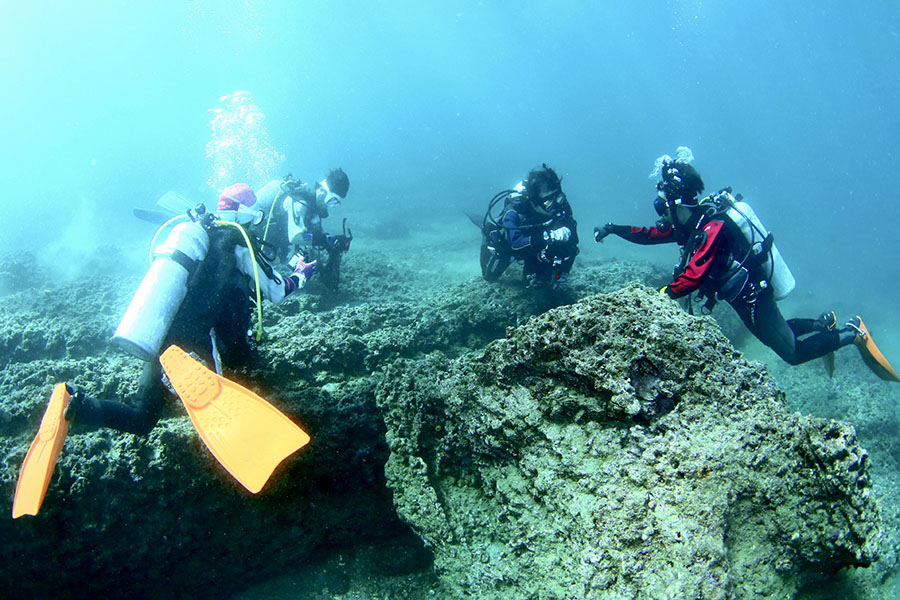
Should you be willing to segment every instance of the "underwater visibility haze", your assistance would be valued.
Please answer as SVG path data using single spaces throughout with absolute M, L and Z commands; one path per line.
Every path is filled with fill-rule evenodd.
M 484 214 L 490 199 L 545 162 L 558 172 L 579 227 L 581 252 L 571 273 L 578 300 L 600 292 L 620 293 L 622 306 L 650 306 L 653 317 L 634 316 L 651 343 L 657 330 L 703 332 L 718 355 L 705 363 L 685 344 L 658 354 L 658 360 L 691 363 L 730 391 L 729 371 L 752 379 L 753 401 L 785 403 L 764 416 L 737 400 L 727 414 L 771 432 L 758 448 L 786 462 L 772 467 L 679 447 L 713 507 L 718 476 L 735 499 L 763 487 L 754 472 L 781 486 L 770 500 L 794 507 L 811 528 L 833 526 L 803 512 L 809 481 L 784 476 L 794 456 L 844 443 L 820 468 L 846 489 L 832 493 L 882 525 L 868 527 L 835 508 L 834 540 L 800 531 L 783 538 L 799 555 L 778 564 L 792 598 L 825 598 L 804 569 L 833 569 L 826 580 L 849 599 L 894 598 L 900 569 L 900 474 L 897 470 L 900 387 L 873 379 L 852 349 L 839 352 L 833 379 L 817 364 L 790 367 L 746 333 L 725 305 L 714 314 L 734 347 L 769 370 L 730 356 L 726 341 L 705 321 L 694 330 L 684 315 L 673 315 L 631 282 L 660 287 L 678 258 L 674 246 L 638 247 L 613 238 L 596 245 L 589 231 L 608 222 L 648 226 L 656 222 L 654 159 L 688 145 L 710 193 L 728 186 L 747 200 L 770 229 L 798 284 L 780 307 L 787 318 L 834 310 L 842 322 L 861 314 L 887 357 L 900 363 L 900 248 L 897 171 L 900 160 L 900 7 L 888 0 L 861 3 L 691 0 L 474 2 L 228 0 L 56 2 L 3 2 L 0 182 L 5 230 L 0 243 L 0 299 L 6 303 L 0 337 L 0 420 L 10 500 L 18 467 L 53 384 L 83 373 L 103 374 L 104 392 L 125 396 L 134 386 L 115 375 L 107 340 L 146 268 L 147 249 L 156 226 L 134 217 L 133 208 L 153 209 L 169 190 L 212 208 L 224 188 L 239 181 L 256 188 L 287 175 L 313 183 L 338 166 L 350 176 L 350 193 L 327 222 L 335 232 L 346 217 L 355 244 L 345 257 L 346 295 L 325 301 L 316 290 L 267 312 L 269 366 L 253 375 L 259 391 L 313 429 L 311 445 L 296 460 L 330 465 L 327 450 L 346 461 L 344 468 L 288 467 L 266 505 L 230 489 L 217 508 L 250 512 L 246 522 L 284 526 L 279 552 L 296 551 L 296 564 L 313 564 L 303 585 L 262 569 L 241 597 L 363 598 L 366 593 L 406 599 L 466 589 L 487 599 L 507 553 L 521 573 L 549 569 L 544 588 L 529 588 L 510 571 L 498 580 L 534 597 L 577 598 L 559 582 L 582 576 L 522 559 L 567 551 L 555 512 L 586 502 L 581 492 L 549 497 L 584 475 L 569 463 L 521 471 L 549 496 L 545 507 L 534 507 L 499 456 L 539 454 L 533 431 L 560 444 L 584 440 L 560 423 L 620 421 L 623 426 L 596 432 L 595 439 L 650 455 L 665 448 L 621 433 L 664 417 L 644 405 L 651 390 L 679 388 L 686 396 L 705 389 L 689 370 L 646 373 L 637 358 L 622 368 L 641 370 L 633 407 L 598 409 L 578 395 L 538 386 L 500 355 L 507 350 L 550 380 L 573 380 L 530 341 L 542 310 L 522 290 L 482 283 L 478 260 L 481 236 L 465 213 Z M 141 439 L 120 433 L 68 443 L 46 502 L 58 504 L 96 478 L 130 510 L 145 498 L 124 488 L 152 487 L 161 502 L 146 507 L 150 526 L 171 527 L 164 510 L 222 486 L 213 474 L 179 498 L 166 497 L 193 472 L 214 469 L 193 457 L 188 428 L 175 412 L 149 445 L 173 450 L 152 459 L 142 453 Z M 640 571 L 614 540 L 594 536 L 588 503 L 572 514 L 582 565 L 617 564 L 618 577 L 585 577 L 589 598 L 658 598 L 696 588 L 720 598 L 759 598 L 732 579 L 764 572 L 749 542 L 686 533 L 722 546 L 732 577 L 731 587 L 666 588 L 661 577 L 642 589 Z M 598 483 L 591 488 L 606 510 L 652 514 L 653 489 L 684 495 L 677 466 L 645 467 L 621 499 Z M 630 343 L 614 329 L 616 300 L 595 298 L 558 313 L 600 327 L 608 335 L 583 351 L 615 353 Z M 377 525 L 360 526 L 370 555 L 358 549 L 349 567 L 354 537 L 333 524 L 353 521 L 356 503 L 361 519 L 391 516 L 382 533 L 403 567 L 380 564 Z M 6 526 L 24 555 L 52 552 L 54 530 L 39 523 L 58 510 Z M 708 519 L 776 550 L 783 521 L 766 521 L 770 535 L 736 526 L 753 510 L 737 500 Z M 138 456 L 118 473 L 76 463 L 78 457 L 110 449 Z M 104 531 L 121 532 L 115 516 L 86 526 L 98 562 L 118 556 L 116 549 L 97 551 Z M 308 506 L 289 506 L 296 499 L 337 508 L 319 524 L 290 521 Z M 669 535 L 660 524 L 623 533 L 622 547 Z M 555 532 L 540 540 L 514 529 L 515 511 Z M 547 325 L 559 352 L 583 352 L 567 332 Z M 622 459 L 592 440 L 586 462 L 611 464 Z M 484 423 L 472 406 L 488 411 L 512 407 L 522 415 Z M 449 380 L 474 404 L 462 407 L 437 392 Z M 202 544 L 188 528 L 173 552 L 185 557 Z M 467 528 L 480 531 L 494 520 L 503 524 L 495 538 L 468 538 Z M 250 574 L 257 565 L 234 547 L 228 557 Z M 521 396 L 496 408 L 497 393 L 518 386 Z M 467 582 L 453 568 L 469 560 L 480 561 Z M 645 560 L 660 574 L 675 550 Z M 377 574 L 396 587 L 367 588 L 360 582 Z M 475 478 L 495 484 L 479 505 Z M 362 497 L 346 480 L 365 472 Z M 696 427 L 718 428 L 698 407 Z M 331 403 L 353 417 L 336 426 Z M 520 447 L 499 435 L 497 428 L 523 436 Z M 868 464 L 873 483 L 849 478 Z M 462 429 L 484 441 L 452 445 L 465 437 Z M 422 506 L 447 511 L 441 523 Z M 715 580 L 719 561 L 703 562 Z M 456 429 L 435 414 L 467 423 Z M 453 511 L 481 511 L 468 521 Z M 152 465 L 168 475 L 144 476 Z

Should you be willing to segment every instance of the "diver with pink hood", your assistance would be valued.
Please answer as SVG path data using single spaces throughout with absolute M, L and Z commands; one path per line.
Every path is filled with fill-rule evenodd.
M 174 393 L 180 397 L 200 437 L 220 463 L 253 494 L 259 491 L 279 462 L 308 442 L 310 437 L 271 404 L 222 374 L 251 363 L 257 355 L 253 348 L 262 338 L 262 298 L 277 303 L 304 286 L 316 269 L 316 263 L 299 260 L 291 275 L 281 277 L 262 256 L 258 241 L 244 229 L 244 224 L 259 223 L 263 214 L 253 209 L 257 197 L 247 184 L 235 184 L 225 189 L 220 196 L 216 213 L 208 212 L 202 204 L 166 221 L 153 240 L 150 266 L 113 335 L 113 343 L 145 363 L 138 390 L 129 402 L 96 398 L 80 385 L 68 380 L 56 385 L 41 426 L 21 468 L 12 516 L 36 515 L 45 495 L 70 424 L 83 430 L 104 427 L 145 436 L 156 426 L 166 400 Z M 156 246 L 155 239 L 171 226 L 164 241 Z M 255 312 L 257 316 L 255 330 L 250 316 Z

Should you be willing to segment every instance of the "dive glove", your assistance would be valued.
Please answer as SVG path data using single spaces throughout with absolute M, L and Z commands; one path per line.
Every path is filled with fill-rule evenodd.
M 602 242 L 612 231 L 613 225 L 612 223 L 608 223 L 603 226 L 594 228 L 594 236 L 595 242 Z
M 563 242 L 568 241 L 571 234 L 571 230 L 566 226 L 549 231 L 549 240 L 555 242 Z
M 345 252 L 349 250 L 350 245 L 352 237 L 345 235 L 337 235 L 339 236 L 334 236 L 333 247 L 337 249 L 341 252 Z
M 295 268 L 291 274 L 302 277 L 301 284 L 306 281 L 308 281 L 317 270 L 317 261 L 312 261 L 308 263 L 304 262 L 304 259 L 302 255 L 298 253 L 292 259 L 289 264 Z

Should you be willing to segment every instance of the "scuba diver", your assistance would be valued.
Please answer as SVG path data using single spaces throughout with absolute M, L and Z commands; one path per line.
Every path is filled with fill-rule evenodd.
M 89 429 L 104 427 L 146 436 L 158 421 L 170 390 L 181 398 L 201 438 L 220 463 L 251 492 L 258 493 L 280 461 L 307 443 L 310 437 L 267 401 L 222 376 L 222 364 L 235 368 L 249 363 L 253 352 L 249 335 L 258 342 L 262 334 L 261 297 L 277 303 L 304 286 L 315 270 L 317 264 L 300 261 L 291 275 L 281 278 L 260 255 L 258 246 L 242 226 L 261 219 L 263 213 L 253 210 L 255 194 L 246 184 L 236 184 L 224 190 L 215 215 L 201 205 L 161 226 L 150 247 L 168 226 L 176 223 L 162 244 L 155 247 L 149 269 L 113 336 L 114 343 L 132 355 L 146 361 L 135 399 L 129 404 L 92 397 L 70 381 L 56 386 L 36 437 L 27 454 L 20 473 L 12 516 L 37 515 L 71 422 Z M 251 315 L 251 293 L 255 299 L 258 322 L 255 332 L 248 332 Z M 206 368 L 196 357 L 215 367 L 215 371 Z
M 481 223 L 482 239 L 480 262 L 484 279 L 491 282 L 499 280 L 513 259 L 523 262 L 523 277 L 528 287 L 565 291 L 569 272 L 579 251 L 578 245 L 577 224 L 566 196 L 561 187 L 561 180 L 553 169 L 544 164 L 530 171 L 526 180 L 517 184 L 513 189 L 502 191 L 493 197 Z M 497 217 L 493 212 L 502 202 L 502 210 Z
M 823 313 L 818 319 L 804 318 L 785 320 L 776 302 L 786 297 L 795 287 L 794 278 L 774 243 L 774 237 L 766 230 L 749 205 L 732 195 L 729 187 L 699 200 L 705 184 L 692 164 L 693 156 L 689 148 L 679 147 L 675 158 L 665 155 L 658 159 L 652 177 L 660 175 L 654 207 L 661 218 L 654 227 L 644 228 L 610 224 L 594 228 L 595 241 L 600 242 L 611 233 L 637 244 L 677 243 L 681 248 L 681 260 L 670 283 L 659 291 L 673 298 L 687 297 L 696 291 L 707 312 L 719 301 L 726 301 L 732 306 L 748 329 L 763 343 L 792 366 L 823 356 L 830 375 L 833 371 L 834 350 L 855 343 L 869 367 L 884 380 L 900 381 L 896 372 L 875 345 L 861 318 L 857 316 L 838 329 L 834 312 Z
M 294 180 L 289 173 L 281 182 L 271 181 L 259 191 L 268 212 L 261 238 L 266 246 L 274 247 L 274 257 L 292 257 L 291 261 L 314 259 L 319 266 L 317 270 L 324 284 L 332 291 L 338 288 L 340 264 L 344 253 L 348 251 L 352 240 L 352 232 L 346 228 L 346 218 L 343 223 L 341 235 L 332 235 L 324 231 L 322 221 L 329 216 L 329 209 L 339 205 L 349 191 L 349 179 L 343 169 L 333 169 L 319 182 L 313 185 Z

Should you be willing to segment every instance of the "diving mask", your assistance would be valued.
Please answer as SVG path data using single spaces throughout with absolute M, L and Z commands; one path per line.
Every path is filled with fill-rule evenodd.
M 669 206 L 669 202 L 663 188 L 663 182 L 658 183 L 658 194 L 656 198 L 654 198 L 653 205 L 656 212 L 661 218 L 668 214 Z
M 671 227 L 670 203 L 667 198 L 663 189 L 663 184 L 661 181 L 658 185 L 658 195 L 653 201 L 653 205 L 656 212 L 660 219 L 657 220 L 656 225 L 657 229 L 662 232 L 668 231 Z
M 565 194 L 560 189 L 555 189 L 542 194 L 535 207 L 538 211 L 549 215 L 554 213 L 565 198 Z
M 319 184 L 325 194 L 323 201 L 327 207 L 333 207 L 337 206 L 341 204 L 342 199 L 340 195 L 330 190 L 327 183 L 327 180 L 322 180 Z

